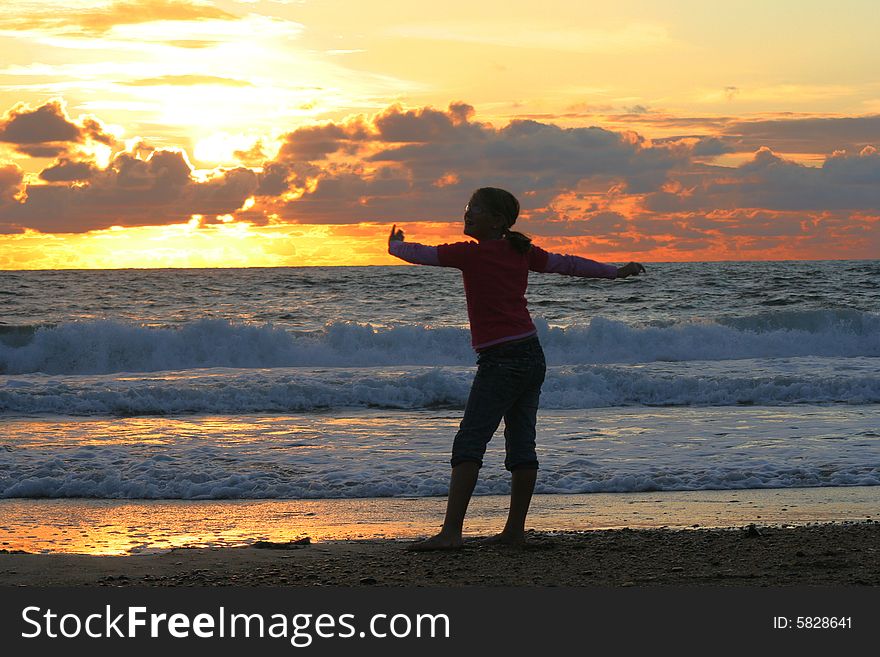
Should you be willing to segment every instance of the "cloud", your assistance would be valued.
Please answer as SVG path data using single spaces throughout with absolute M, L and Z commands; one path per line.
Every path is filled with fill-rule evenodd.
M 92 162 L 84 161 L 76 161 L 62 156 L 57 162 L 43 170 L 39 176 L 41 179 L 49 182 L 63 182 L 82 181 L 91 179 L 99 170 Z
M 697 213 L 682 217 L 682 222 L 690 229 L 705 235 L 714 234 L 725 237 L 741 236 L 745 235 L 759 237 L 793 237 L 808 234 L 812 228 L 812 222 L 807 219 L 802 212 L 775 212 L 764 210 L 745 209 L 729 211 L 713 211 L 707 214 Z
M 194 21 L 210 19 L 217 20 L 237 20 L 236 16 L 211 4 L 193 3 L 186 0 L 125 0 L 90 8 L 67 9 L 59 6 L 21 13 L 0 19 L 0 28 L 15 31 L 30 30 L 60 35 L 90 38 L 103 36 L 118 25 L 135 25 L 157 21 Z
M 23 171 L 15 164 L 0 164 L 0 203 L 7 202 L 11 202 L 13 198 L 18 192 L 23 179 Z
M 837 150 L 859 151 L 866 145 L 877 146 L 880 133 L 880 115 L 871 115 L 850 117 L 830 116 L 821 117 L 786 114 L 771 118 L 751 119 L 729 116 L 704 117 L 700 116 L 673 116 L 658 112 L 650 112 L 646 114 L 606 114 L 604 118 L 609 121 L 649 127 L 653 130 L 662 130 L 667 133 L 672 130 L 680 129 L 685 133 L 655 140 L 656 143 L 687 138 L 717 139 L 734 148 L 734 152 L 745 152 L 752 153 L 765 146 L 776 152 L 829 155 Z M 563 119 L 569 115 L 545 115 L 544 120 Z
M 666 258 L 739 257 L 761 255 L 870 253 L 877 240 L 880 199 L 880 153 L 875 146 L 831 152 L 820 167 L 806 167 L 763 145 L 737 168 L 705 164 L 701 159 L 738 150 L 737 135 L 690 134 L 650 141 L 633 132 L 590 127 L 565 127 L 533 120 L 515 120 L 501 127 L 480 121 L 469 104 L 455 101 L 445 109 L 393 105 L 377 113 L 300 127 L 285 134 L 274 157 L 259 141 L 236 156 L 248 166 L 217 170 L 205 177 L 194 171 L 183 151 L 137 143 L 110 157 L 109 164 L 99 166 L 79 144 L 106 135 L 97 119 L 69 119 L 58 101 L 34 110 L 17 106 L 2 123 L 4 139 L 18 146 L 60 150 L 55 161 L 34 180 L 15 165 L 0 166 L 0 223 L 3 231 L 79 232 L 116 225 L 139 226 L 179 223 L 199 214 L 207 224 L 226 214 L 250 223 L 340 225 L 376 222 L 430 222 L 425 229 L 457 221 L 472 190 L 487 185 L 508 188 L 519 196 L 523 208 L 517 227 L 550 246 L 588 253 L 657 253 Z
M 398 105 L 392 106 L 374 118 L 373 123 L 378 133 L 378 140 L 386 142 L 426 142 L 448 140 L 460 140 L 462 130 L 467 134 L 475 135 L 483 126 L 477 123 L 470 124 L 469 120 L 475 113 L 474 108 L 467 104 L 459 102 L 450 104 L 448 112 L 439 111 L 429 107 L 407 110 Z
M 608 211 L 580 213 L 574 208 L 570 214 L 560 207 L 554 207 L 554 214 L 559 217 L 525 220 L 517 222 L 517 229 L 531 235 L 545 237 L 558 237 L 567 236 L 571 237 L 584 236 L 600 237 L 604 238 L 615 237 L 630 230 L 631 225 L 626 216 L 616 212 Z
M 722 139 L 715 137 L 701 137 L 693 146 L 693 156 L 712 156 L 735 152 L 736 148 L 730 143 Z
M 259 166 L 268 159 L 267 153 L 265 152 L 262 140 L 257 140 L 249 150 L 237 150 L 232 153 L 237 161 L 249 166 Z
M 338 151 L 342 151 L 352 154 L 356 152 L 369 135 L 369 129 L 360 118 L 342 124 L 332 123 L 304 127 L 287 134 L 277 156 L 276 160 L 281 163 L 295 163 L 321 160 Z
M 208 85 L 218 85 L 236 87 L 248 87 L 254 85 L 247 81 L 215 76 L 205 75 L 166 75 L 157 77 L 140 79 L 121 83 L 130 86 L 185 86 Z
M 687 155 L 698 157 L 713 156 L 729 153 L 736 152 L 737 148 L 733 141 L 712 136 L 676 136 L 676 137 L 653 139 L 653 145 L 669 148 Z
M 23 178 L 23 171 L 15 164 L 0 164 L 0 234 L 10 234 L 23 232 L 23 228 L 5 222 L 3 218 L 2 211 L 3 206 L 15 203 L 15 196 L 19 193 Z
M 10 225 L 30 228 L 43 232 L 72 233 L 104 228 L 115 225 L 128 226 L 160 225 L 185 222 L 194 214 L 204 215 L 206 221 L 212 221 L 215 216 L 231 213 L 241 208 L 257 187 L 257 175 L 249 169 L 241 167 L 229 170 L 218 170 L 204 180 L 196 179 L 191 166 L 182 150 L 159 149 L 151 152 L 145 159 L 139 152 L 122 152 L 117 154 L 106 168 L 102 169 L 92 163 L 63 161 L 47 170 L 52 172 L 47 179 L 72 180 L 74 172 L 90 172 L 86 184 L 29 184 L 25 186 L 25 201 L 14 201 L 7 195 L 0 205 L 0 221 Z
M 823 211 L 828 210 L 875 210 L 880 207 L 880 154 L 874 147 L 867 147 L 857 154 L 838 152 L 825 160 L 821 168 L 808 167 L 783 158 L 765 146 L 754 153 L 753 158 L 736 168 L 710 168 L 697 185 L 677 192 L 663 190 L 646 195 L 645 209 L 656 212 L 688 212 L 711 209 L 759 208 L 773 210 Z
M 68 152 L 74 144 L 84 144 L 91 141 L 109 145 L 116 143 L 114 137 L 108 133 L 97 119 L 85 115 L 73 122 L 68 116 L 62 100 L 52 100 L 34 109 L 23 103 L 17 104 L 0 120 L 0 141 L 12 144 L 14 149 L 20 153 L 34 157 L 55 157 Z
M 677 128 L 686 129 L 690 134 L 700 130 L 718 132 L 723 130 L 738 119 L 734 117 L 714 116 L 676 116 L 658 112 L 643 114 L 619 114 L 611 115 L 616 121 L 649 125 L 659 128 L 672 129 Z
M 218 45 L 223 42 L 217 40 L 199 39 L 176 39 L 163 41 L 166 45 L 179 48 L 190 49 L 201 49 L 210 48 Z
M 256 191 L 257 196 L 272 197 L 277 197 L 291 189 L 288 180 L 292 175 L 293 171 L 290 167 L 279 163 L 269 163 L 264 166 L 262 171 L 258 177 L 258 187 Z
M 514 121 L 501 129 L 475 120 L 474 108 L 458 101 L 443 111 L 429 107 L 406 109 L 397 104 L 369 118 L 361 116 L 342 121 L 301 128 L 287 134 L 277 156 L 267 164 L 260 191 L 268 196 L 290 191 L 294 197 L 280 199 L 264 198 L 265 208 L 282 219 L 327 223 L 352 223 L 368 220 L 438 220 L 458 218 L 471 190 L 488 184 L 509 188 L 528 196 L 528 207 L 534 209 L 547 205 L 556 195 L 588 178 L 622 182 L 634 193 L 659 189 L 671 169 L 686 162 L 687 157 L 668 148 L 655 148 L 635 133 L 618 133 L 598 128 L 564 128 L 535 121 Z M 288 174 L 282 185 L 281 174 Z
M 722 130 L 723 135 L 729 138 L 735 138 L 741 145 L 741 150 L 753 151 L 765 146 L 769 147 L 778 152 L 793 153 L 817 153 L 830 154 L 837 150 L 859 151 L 867 145 L 878 145 L 880 141 L 880 114 L 857 117 L 821 117 L 787 118 L 753 121 L 731 120 Z

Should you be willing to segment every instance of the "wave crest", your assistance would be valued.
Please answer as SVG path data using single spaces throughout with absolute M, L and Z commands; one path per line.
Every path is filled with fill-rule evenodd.
M 377 326 L 347 322 L 330 322 L 320 332 L 291 332 L 279 326 L 238 324 L 223 320 L 201 319 L 175 327 L 152 327 L 115 321 L 76 322 L 0 334 L 0 374 L 98 374 L 176 370 L 219 367 L 262 368 L 311 366 L 352 367 L 415 365 L 469 365 L 474 361 L 467 329 L 418 325 Z M 549 362 L 568 365 L 816 356 L 827 357 L 880 356 L 880 315 L 857 311 L 823 311 L 767 313 L 737 318 L 721 318 L 651 326 L 634 326 L 597 315 L 588 326 L 552 327 L 542 320 L 535 320 Z

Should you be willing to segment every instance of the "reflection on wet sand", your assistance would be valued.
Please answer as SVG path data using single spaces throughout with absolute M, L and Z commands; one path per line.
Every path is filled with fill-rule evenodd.
M 0 550 L 105 555 L 146 554 L 178 547 L 238 546 L 261 541 L 285 542 L 308 536 L 314 541 L 355 540 L 382 538 L 409 539 L 430 534 L 441 522 L 444 498 L 381 498 L 324 500 L 130 501 L 67 499 L 32 500 L 16 499 L 0 500 Z M 627 527 L 642 528 L 730 527 L 754 523 L 761 525 L 794 525 L 807 523 L 871 519 L 880 505 L 880 486 L 722 491 L 700 491 L 536 496 L 529 526 L 540 531 L 585 530 Z M 506 512 L 507 497 L 491 495 L 474 497 L 465 532 L 476 536 L 500 531 Z

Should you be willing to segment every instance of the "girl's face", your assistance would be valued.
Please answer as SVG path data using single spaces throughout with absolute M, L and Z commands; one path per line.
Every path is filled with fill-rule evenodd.
M 486 239 L 497 239 L 501 237 L 504 222 L 502 217 L 488 209 L 477 197 L 472 197 L 465 209 L 464 218 L 464 234 L 479 240 Z

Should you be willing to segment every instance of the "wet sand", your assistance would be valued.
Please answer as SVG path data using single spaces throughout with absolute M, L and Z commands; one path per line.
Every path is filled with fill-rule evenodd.
M 315 542 L 370 539 L 412 539 L 435 532 L 445 512 L 445 497 L 424 498 L 372 498 L 297 500 L 204 500 L 0 499 L 0 549 L 19 550 L 35 553 L 73 553 L 95 555 L 145 554 L 181 547 L 241 547 L 259 540 L 285 542 L 308 535 Z M 534 495 L 527 525 L 540 532 L 622 529 L 669 529 L 738 527 L 751 524 L 783 526 L 880 519 L 880 486 L 854 487 L 661 492 L 561 495 Z M 485 536 L 501 531 L 509 502 L 508 496 L 475 496 L 470 503 L 465 528 L 466 536 Z
M 809 524 L 797 526 L 755 525 L 708 529 L 620 529 L 529 533 L 530 545 L 524 548 L 482 545 L 478 538 L 468 538 L 462 551 L 418 553 L 406 551 L 409 540 L 382 539 L 297 543 L 263 542 L 244 547 L 176 548 L 163 553 L 132 556 L 96 556 L 69 554 L 25 554 L 0 551 L 0 586 L 344 586 L 349 587 L 372 586 L 615 586 L 876 586 L 880 583 L 880 523 L 871 521 Z

